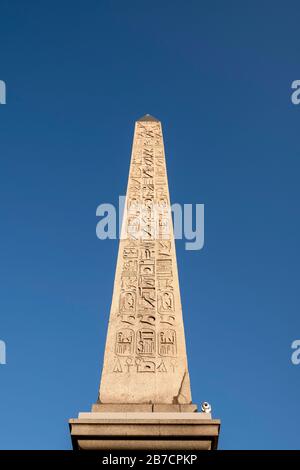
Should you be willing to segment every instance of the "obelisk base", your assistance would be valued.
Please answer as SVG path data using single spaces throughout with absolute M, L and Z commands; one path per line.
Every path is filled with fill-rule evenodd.
M 73 450 L 150 450 L 165 451 L 170 450 L 174 451 L 195 450 L 212 450 L 217 448 L 220 425 L 220 420 L 212 419 L 210 413 L 177 411 L 108 411 L 102 410 L 101 412 L 79 413 L 79 417 L 69 421 Z M 118 405 L 93 405 L 103 407 L 118 407 Z M 129 405 L 138 407 L 145 406 L 153 407 L 153 405 Z M 175 407 L 172 405 L 155 405 L 163 407 Z M 175 405 L 176 406 L 196 406 L 194 405 Z

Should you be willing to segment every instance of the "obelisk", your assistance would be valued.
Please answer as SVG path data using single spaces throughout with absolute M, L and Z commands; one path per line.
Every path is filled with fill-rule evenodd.
M 78 420 L 70 420 L 71 434 L 74 448 L 148 449 L 181 449 L 216 448 L 220 422 L 212 419 L 209 412 L 197 413 L 197 406 L 192 403 L 178 275 L 162 129 L 160 121 L 147 114 L 136 122 L 135 127 L 129 175 L 113 292 L 98 401 L 92 408 L 92 413 L 80 413 Z M 132 435 L 128 435 L 129 424 Z M 128 438 L 121 437 L 123 431 Z
M 118 403 L 191 404 L 191 395 L 177 268 L 164 149 L 161 125 L 154 117 L 146 116 L 136 122 L 134 136 L 123 222 L 108 330 L 99 399 L 101 403 Z

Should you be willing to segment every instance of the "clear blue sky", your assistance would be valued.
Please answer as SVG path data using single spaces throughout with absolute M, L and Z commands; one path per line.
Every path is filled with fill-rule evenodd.
M 0 338 L 7 343 L 7 365 L 0 367 L 0 447 L 6 449 L 70 449 L 67 420 L 81 411 L 88 411 L 97 396 L 117 253 L 117 241 L 101 241 L 96 238 L 96 207 L 103 202 L 117 203 L 126 186 L 134 121 L 147 112 L 156 116 L 163 122 L 172 203 L 205 203 L 205 248 L 200 251 L 185 251 L 182 240 L 176 243 L 194 403 L 211 402 L 214 415 L 222 419 L 220 448 L 300 448 L 300 366 L 291 365 L 291 342 L 300 338 L 299 292 L 299 232 L 300 108 L 290 103 L 291 82 L 300 78 L 300 6 L 298 1 L 141 1 L 46 1 L 0 0 L 0 79 L 7 83 L 7 104 L 0 106 L 0 194 L 1 217 L 0 308 Z

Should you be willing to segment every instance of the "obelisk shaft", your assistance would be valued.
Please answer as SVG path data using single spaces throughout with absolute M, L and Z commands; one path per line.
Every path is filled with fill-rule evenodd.
M 149 115 L 136 122 L 134 136 L 121 238 L 119 248 L 114 287 L 100 388 L 99 399 L 101 403 L 133 403 L 182 404 L 191 403 L 191 396 L 177 267 L 164 148 L 161 123 Z

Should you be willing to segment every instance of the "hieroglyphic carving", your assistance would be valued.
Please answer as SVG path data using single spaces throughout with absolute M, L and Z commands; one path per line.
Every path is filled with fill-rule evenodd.
M 156 344 L 155 335 L 155 331 L 152 329 L 147 328 L 143 328 L 137 331 L 137 344 L 136 351 L 138 355 L 143 356 L 154 356 L 155 354 L 155 342 Z
M 141 225 L 140 217 L 135 215 L 131 215 L 133 216 L 128 216 L 127 221 L 127 234 L 129 238 L 136 240 L 138 240 L 140 231 Z
M 131 325 L 134 325 L 135 321 L 137 286 L 138 277 L 137 275 L 138 263 L 137 258 L 138 254 L 138 250 L 135 246 L 134 242 L 130 241 L 128 245 L 123 249 L 123 262 L 121 278 L 121 290 L 119 302 L 119 312 L 118 314 L 121 322 Z
M 167 324 L 173 326 L 175 323 L 175 315 L 173 314 L 161 314 L 159 315 L 160 323 Z
M 170 276 L 161 274 L 157 279 L 158 283 L 158 286 L 159 290 L 173 290 L 173 278 Z
M 123 276 L 121 279 L 121 287 L 122 291 L 135 291 L 137 288 L 137 276 Z
M 155 272 L 155 265 L 153 260 L 140 260 L 139 267 L 139 274 L 143 276 L 154 276 Z
M 152 176 L 149 177 L 153 178 L 154 176 L 154 158 L 153 151 L 150 151 L 146 149 L 145 150 L 143 157 L 143 162 L 144 168 L 148 171 L 146 172 Z
M 163 239 L 169 239 L 170 237 L 170 221 L 168 217 L 165 217 L 160 214 L 159 213 L 158 222 L 158 238 Z
M 135 324 L 135 320 L 136 318 L 135 314 L 129 313 L 121 313 L 119 315 L 121 322 L 123 322 L 130 325 L 134 325 Z
M 153 199 L 154 197 L 154 186 L 153 182 L 148 182 L 144 184 L 143 183 L 142 194 L 143 200 L 148 199 Z
M 140 184 L 139 178 L 141 178 L 142 174 L 142 168 L 140 163 L 133 162 L 131 166 L 130 173 L 131 181 L 135 181 L 135 180 Z
M 163 177 L 156 177 L 156 181 L 155 182 L 157 187 L 161 187 L 165 190 L 167 190 L 166 179 Z
M 168 201 L 168 196 L 166 188 L 163 186 L 156 185 L 155 194 L 156 199 L 159 200 L 163 200 Z
M 113 371 L 114 372 L 119 373 L 123 372 L 123 371 L 120 360 L 117 358 L 114 364 Z
M 153 160 L 152 160 L 149 165 L 146 161 L 145 164 L 143 167 L 142 172 L 143 178 L 143 182 L 145 182 L 144 178 L 150 178 L 153 182 L 154 174 Z
M 164 259 L 160 259 L 158 260 L 157 261 L 157 274 L 159 275 L 163 274 L 167 275 L 172 276 L 172 260 Z
M 132 357 L 128 357 L 127 359 L 126 357 L 125 363 L 126 371 L 129 373 L 132 367 L 136 366 L 135 365 L 134 359 Z
M 142 208 L 144 212 L 149 213 L 151 214 L 151 218 L 152 218 L 153 206 L 154 202 L 154 198 L 152 197 L 146 197 L 148 198 L 143 198 L 143 208 Z
M 140 275 L 139 278 L 139 287 L 144 288 L 155 288 L 155 276 L 153 275 Z
M 137 315 L 138 320 L 143 324 L 147 324 L 151 326 L 154 326 L 156 321 L 156 317 L 155 313 L 149 313 L 139 312 Z
M 171 241 L 169 240 L 159 240 L 158 243 L 158 257 L 161 258 L 165 258 L 169 259 L 171 256 Z
M 176 330 L 167 329 L 163 330 L 158 333 L 158 351 L 159 355 L 164 356 L 168 356 L 172 357 L 176 356 L 176 347 L 177 349 L 176 342 Z
M 143 243 L 140 249 L 140 256 L 141 260 L 150 260 L 150 259 L 154 260 L 155 258 L 155 245 L 154 243 L 150 243 L 144 242 L 146 243 Z
M 158 310 L 160 313 L 173 312 L 174 310 L 174 296 L 172 292 L 166 291 L 160 291 L 158 294 Z
M 163 360 L 161 360 L 161 361 L 157 367 L 157 371 L 160 372 L 165 372 L 163 373 L 167 372 L 167 369 L 165 364 Z
M 130 179 L 129 190 L 131 192 L 139 192 L 141 188 L 141 182 L 139 178 L 137 177 L 133 177 Z
M 131 164 L 135 164 L 140 165 L 142 164 L 142 155 L 143 143 L 142 139 L 138 139 L 135 146 L 134 147 Z
M 116 337 L 116 348 L 115 346 L 116 355 L 121 356 L 129 356 L 133 354 L 134 350 L 134 333 L 133 329 L 125 328 L 118 331 Z
M 119 309 L 120 313 L 134 313 L 136 308 L 136 294 L 133 292 L 129 291 L 125 291 L 120 293 L 120 305 Z
M 136 260 L 125 260 L 123 264 L 122 276 L 136 275 L 137 271 L 137 267 L 138 265 Z
M 125 357 L 119 356 L 121 357 L 115 358 L 113 369 L 113 372 L 118 373 L 129 373 L 134 370 L 139 373 L 149 372 L 152 373 L 158 372 L 159 373 L 165 373 L 170 372 L 174 373 L 177 366 L 177 362 L 175 358 L 166 356 L 154 358 L 142 357 L 136 356 L 138 357 L 131 356 Z
M 176 357 L 177 351 L 175 326 L 176 322 L 172 259 L 171 219 L 165 160 L 160 123 L 145 124 L 138 122 L 130 170 L 127 198 L 126 241 L 122 248 L 122 263 L 120 293 L 118 314 L 119 326 L 116 336 L 114 371 L 128 373 L 133 370 L 137 372 L 163 372 L 175 370 L 175 365 L 168 362 L 170 357 Z
M 156 300 L 155 289 L 151 288 L 139 288 L 140 296 L 140 298 L 139 309 L 147 311 L 148 310 L 155 310 L 156 306 Z
M 125 247 L 123 251 L 123 258 L 126 259 L 137 258 L 138 256 L 138 248 L 132 247 L 128 246 L 130 247 Z
M 167 196 L 165 195 L 162 196 L 157 198 L 157 211 L 162 214 L 168 211 L 169 211 L 168 202 Z
M 147 217 L 145 216 L 142 217 L 141 236 L 143 240 L 153 240 L 155 237 L 156 230 L 154 222 Z
M 137 372 L 155 372 L 156 363 L 153 361 L 146 360 L 142 358 L 136 358 Z
M 134 192 L 129 198 L 128 196 L 127 208 L 129 213 L 137 214 L 137 212 L 140 208 L 140 202 L 139 195 L 137 192 L 134 196 Z
M 155 176 L 158 177 L 166 177 L 166 170 L 164 158 L 162 154 L 156 154 L 155 163 Z

